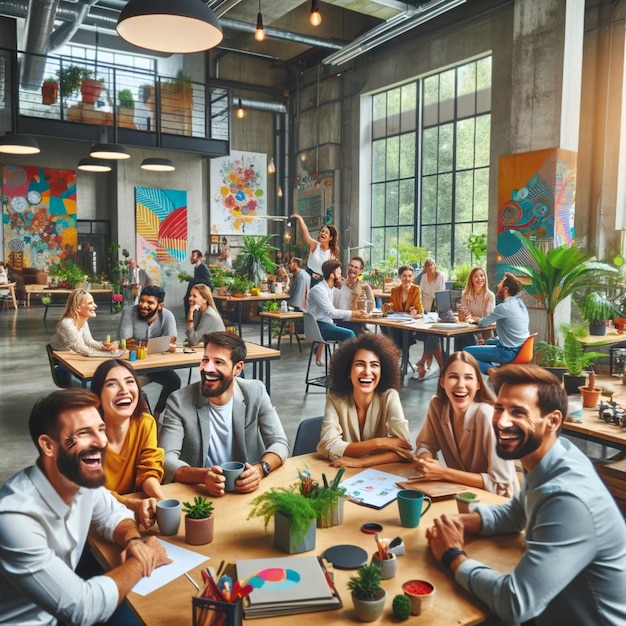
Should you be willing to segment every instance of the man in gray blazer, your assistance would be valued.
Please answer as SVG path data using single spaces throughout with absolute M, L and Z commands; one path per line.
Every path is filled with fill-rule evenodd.
M 159 423 L 159 446 L 165 450 L 165 480 L 191 484 L 204 484 L 209 494 L 215 497 L 223 495 L 225 479 L 220 465 L 229 461 L 242 461 L 246 467 L 236 482 L 236 491 L 243 493 L 255 492 L 264 477 L 282 465 L 289 452 L 288 441 L 280 420 L 262 382 L 236 378 L 243 368 L 246 355 L 245 343 L 235 334 L 226 332 L 215 332 L 204 335 L 204 353 L 200 366 L 201 380 L 171 394 Z

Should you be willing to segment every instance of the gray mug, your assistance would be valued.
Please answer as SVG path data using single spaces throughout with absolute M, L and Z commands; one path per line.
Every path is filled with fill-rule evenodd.
M 233 461 L 224 463 L 221 466 L 226 481 L 224 487 L 226 492 L 232 492 L 236 490 L 235 483 L 237 479 L 244 470 L 244 463 Z
M 166 536 L 176 535 L 179 529 L 181 514 L 181 504 L 179 500 L 175 499 L 168 499 L 157 502 L 156 508 L 156 516 L 159 529 L 161 535 Z

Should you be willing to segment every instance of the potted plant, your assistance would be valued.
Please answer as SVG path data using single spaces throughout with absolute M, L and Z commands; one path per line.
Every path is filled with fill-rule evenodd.
M 186 513 L 185 520 L 185 541 L 191 545 L 202 545 L 210 543 L 213 539 L 214 529 L 213 504 L 205 497 L 194 496 L 193 503 L 187 502 L 183 502 L 182 512 Z
M 56 104 L 58 95 L 59 88 L 59 84 L 57 79 L 53 77 L 47 77 L 44 81 L 41 88 L 42 96 L 42 104 L 51 105 Z
M 357 615 L 361 621 L 369 622 L 374 621 L 382 615 L 386 598 L 386 592 L 381 585 L 381 570 L 375 564 L 371 563 L 359 567 L 356 575 L 350 577 L 348 583 L 348 587 L 351 592 L 354 608 Z
M 135 101 L 131 89 L 122 89 L 118 91 L 118 100 L 119 104 L 118 109 L 118 126 L 130 128 L 136 128 L 134 120 Z
M 315 549 L 317 511 L 312 502 L 293 488 L 271 489 L 255 498 L 252 502 L 253 508 L 247 518 L 262 517 L 267 528 L 270 519 L 274 518 L 274 544 L 280 549 L 289 554 L 295 554 Z
M 339 486 L 342 477 L 345 472 L 345 468 L 340 468 L 330 484 L 325 475 L 322 475 L 323 483 L 322 487 L 312 478 L 310 472 L 306 469 L 298 472 L 300 480 L 299 487 L 300 493 L 312 501 L 317 511 L 317 528 L 327 528 L 339 525 L 343 522 L 344 501 L 345 488 Z
M 236 274 L 232 279 L 229 286 L 229 290 L 231 294 L 235 297 L 239 297 L 243 298 L 246 292 L 254 286 L 254 283 L 246 278 L 244 275 Z
M 68 65 L 57 70 L 56 73 L 59 81 L 61 97 L 65 99 L 69 98 L 78 94 L 85 69 L 85 68 L 75 65 Z
M 75 289 L 76 285 L 83 282 L 84 272 L 82 268 L 71 259 L 66 259 L 50 267 L 49 275 L 57 278 L 62 288 L 68 288 Z
M 573 324 L 569 325 L 563 324 L 561 328 L 564 336 L 564 342 L 563 355 L 567 372 L 563 377 L 563 382 L 566 392 L 570 395 L 578 393 L 579 387 L 584 385 L 586 381 L 586 377 L 583 373 L 585 369 L 589 367 L 599 358 L 605 357 L 605 354 L 597 351 L 592 351 L 586 352 L 578 338 L 586 336 L 586 327 L 582 324 Z
M 237 272 L 243 275 L 255 284 L 263 282 L 267 277 L 267 272 L 273 272 L 277 266 L 271 257 L 271 253 L 278 250 L 278 249 L 270 244 L 271 239 L 276 236 L 275 234 L 259 236 L 243 235 L 240 251 L 235 261 L 235 267 Z
M 613 318 L 616 314 L 615 305 L 603 295 L 596 291 L 592 291 L 584 297 L 581 307 L 581 314 L 589 323 L 589 335 L 602 336 L 606 334 L 606 321 Z
M 380 538 L 377 532 L 375 535 L 375 540 L 377 548 L 376 552 L 372 556 L 371 563 L 377 566 L 381 571 L 381 576 L 383 580 L 394 578 L 397 573 L 397 562 L 396 555 L 389 550 L 391 542 L 391 539 L 381 538 Z
M 92 105 L 96 103 L 104 88 L 104 79 L 94 77 L 94 72 L 86 68 L 82 68 L 82 73 L 80 87 L 81 96 L 83 103 Z
M 564 359 L 563 348 L 557 345 L 553 345 L 543 341 L 537 341 L 535 344 L 535 363 L 548 370 L 561 380 L 563 376 L 567 371 Z
M 183 134 L 190 135 L 192 131 L 193 88 L 191 78 L 180 71 L 176 78 L 170 81 L 161 84 L 161 124 L 164 132 L 178 134 Z
M 617 269 L 607 264 L 596 261 L 594 257 L 581 250 L 576 243 L 561 245 L 546 251 L 529 241 L 518 231 L 511 231 L 514 236 L 519 239 L 524 249 L 530 257 L 530 263 L 523 266 L 509 266 L 505 268 L 516 274 L 529 278 L 532 284 L 530 288 L 539 297 L 546 308 L 548 327 L 548 343 L 555 345 L 554 313 L 558 305 L 567 298 L 579 290 L 596 286 L 605 278 L 619 273 Z
M 588 377 L 588 381 L 587 385 L 580 386 L 579 389 L 583 402 L 583 407 L 588 408 L 595 408 L 602 392 L 602 388 L 595 385 L 596 379 L 595 372 L 591 370 Z

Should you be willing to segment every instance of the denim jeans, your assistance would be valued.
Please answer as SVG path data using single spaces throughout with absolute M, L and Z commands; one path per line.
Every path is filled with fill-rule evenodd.
M 336 340 L 341 342 L 342 341 L 355 337 L 355 333 L 350 329 L 341 327 L 325 322 L 318 321 L 318 325 L 322 336 L 325 340 L 330 341 Z
M 516 357 L 519 351 L 520 347 L 512 348 L 502 346 L 497 338 L 492 338 L 487 340 L 485 345 L 466 346 L 463 350 L 469 353 L 477 360 L 482 373 L 486 374 L 488 369 L 492 367 L 493 363 L 504 364 L 508 363 Z

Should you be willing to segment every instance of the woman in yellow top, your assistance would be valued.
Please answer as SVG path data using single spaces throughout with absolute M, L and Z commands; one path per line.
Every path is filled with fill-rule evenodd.
M 147 528 L 154 524 L 156 517 L 156 502 L 165 498 L 161 488 L 164 471 L 164 450 L 157 445 L 157 425 L 155 420 L 147 411 L 136 373 L 128 362 L 111 358 L 99 365 L 94 374 L 91 389 L 101 400 L 100 411 L 106 426 L 106 432 L 109 444 L 106 451 L 104 467 L 106 478 L 105 487 L 112 491 L 114 495 L 135 513 L 136 520 Z M 126 498 L 122 496 L 142 490 L 149 498 Z

